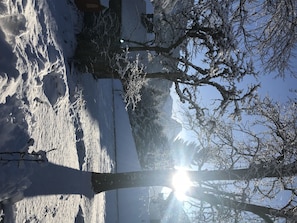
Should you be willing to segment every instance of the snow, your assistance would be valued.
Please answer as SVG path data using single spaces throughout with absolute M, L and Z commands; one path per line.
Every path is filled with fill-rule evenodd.
M 139 218 L 148 223 L 148 217 L 145 211 L 147 198 L 147 190 L 140 189 L 125 191 L 115 191 L 93 195 L 87 171 L 104 172 L 134 170 L 140 169 L 139 163 L 131 161 L 137 159 L 128 116 L 121 98 L 121 85 L 113 80 L 106 80 L 94 81 L 91 74 L 82 74 L 77 71 L 71 61 L 76 45 L 75 35 L 79 32 L 82 22 L 82 16 L 71 1 L 27 0 L 7 0 L 0 3 L 0 124 L 0 201 L 3 206 L 5 217 L 3 222 L 138 222 Z M 130 210 L 124 209 L 126 205 Z M 114 221 L 108 221 L 114 217 Z M 130 196 L 136 194 L 140 196 Z M 112 216 L 115 211 L 116 215 Z
M 36 1 L 7 1 L 5 10 L 1 15 L 1 28 L 2 32 L 1 45 L 5 50 L 1 52 L 1 70 L 1 127 L 1 151 L 13 152 L 22 151 L 30 153 L 40 150 L 45 151 L 49 164 L 44 163 L 45 168 L 36 162 L 21 161 L 17 162 L 1 163 L 1 200 L 5 200 L 5 222 L 74 222 L 78 213 L 83 213 L 85 222 L 104 222 L 105 202 L 104 194 L 99 194 L 90 199 L 80 195 L 61 195 L 39 196 L 30 197 L 30 193 L 42 194 L 41 187 L 36 187 L 40 179 L 40 174 L 51 174 L 54 165 L 89 171 L 110 171 L 112 162 L 106 150 L 101 149 L 99 128 L 88 110 L 96 107 L 87 107 L 88 102 L 93 100 L 101 101 L 99 94 L 88 95 L 82 94 L 82 89 L 92 87 L 97 91 L 101 83 L 96 83 L 88 76 L 81 83 L 79 75 L 72 72 L 67 60 L 74 51 L 75 43 L 75 33 L 78 28 L 79 17 L 75 8 L 63 1 L 56 2 Z M 63 178 L 80 185 L 82 194 L 90 193 L 90 187 L 89 182 L 83 182 L 83 176 L 79 179 L 72 178 L 60 172 L 58 176 L 58 182 L 50 181 L 45 192 L 60 184 Z M 36 141 L 33 146 L 26 148 L 26 144 L 30 137 Z M 26 197 L 12 206 L 14 201 L 22 198 L 22 195 Z M 83 154 L 79 153 L 80 150 L 85 150 Z

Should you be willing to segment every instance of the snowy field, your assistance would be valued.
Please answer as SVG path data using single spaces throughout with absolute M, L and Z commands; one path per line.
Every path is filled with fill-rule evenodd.
M 81 15 L 71 1 L 51 0 L 1 0 L 0 5 L 0 140 L 0 199 L 5 215 L 4 222 L 105 222 L 105 194 L 92 195 L 90 189 L 90 183 L 78 178 L 68 180 L 77 183 L 82 193 L 78 194 L 38 196 L 31 197 L 30 192 L 24 193 L 30 186 L 31 182 L 38 182 L 36 168 L 48 168 L 49 164 L 85 171 L 108 172 L 112 171 L 114 164 L 110 156 L 113 146 L 113 132 L 111 112 L 112 110 L 111 81 L 94 81 L 91 75 L 78 73 L 70 63 L 76 46 L 75 34 L 79 32 L 81 24 Z M 67 179 L 72 176 L 63 176 L 61 172 L 59 177 Z M 34 191 L 41 194 L 47 189 L 41 188 L 40 192 Z M 81 194 L 91 194 L 90 199 Z M 45 185 L 50 188 L 55 185 Z

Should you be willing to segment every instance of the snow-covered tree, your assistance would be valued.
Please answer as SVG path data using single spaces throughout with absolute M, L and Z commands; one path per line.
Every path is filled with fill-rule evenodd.
M 179 96 L 181 101 L 187 103 L 189 108 L 195 110 L 196 115 L 202 122 L 204 114 L 203 107 L 198 103 L 197 99 L 200 89 L 204 86 L 211 86 L 219 95 L 217 99 L 221 102 L 217 104 L 216 109 L 220 112 L 224 112 L 228 106 L 232 104 L 236 111 L 240 108 L 241 102 L 245 102 L 252 98 L 257 87 L 257 84 L 251 85 L 245 89 L 237 86 L 246 77 L 256 75 L 252 63 L 240 49 L 232 31 L 232 24 L 229 24 L 227 15 L 221 13 L 230 11 L 230 6 L 226 3 L 222 3 L 219 9 L 206 2 L 200 2 L 190 5 L 189 4 L 173 13 L 168 13 L 156 12 L 154 21 L 155 27 L 155 37 L 152 41 L 146 42 L 137 42 L 129 40 L 124 40 L 123 47 L 125 44 L 134 45 L 129 47 L 129 51 L 136 51 L 149 52 L 148 56 L 154 60 L 159 61 L 160 67 L 159 71 L 148 72 L 151 63 L 149 58 L 147 69 L 143 69 L 141 62 L 136 64 L 140 67 L 136 72 L 138 76 L 148 78 L 159 78 L 171 81 L 175 84 L 176 91 Z M 130 78 L 135 69 L 130 69 L 130 65 L 140 59 L 137 57 L 126 58 L 126 49 L 111 50 L 100 47 L 93 47 L 98 50 L 97 55 L 94 59 L 89 70 L 95 74 L 97 78 L 103 77 L 120 78 L 131 84 L 131 89 L 133 89 L 134 83 Z M 99 53 L 104 57 L 104 64 L 96 61 Z M 126 59 L 118 63 L 118 57 Z M 83 58 L 88 58 L 86 54 Z M 126 71 L 124 76 L 122 71 Z M 118 65 L 123 68 L 120 70 Z
M 88 70 L 98 78 L 104 77 L 121 78 L 131 85 L 129 91 L 133 92 L 134 86 L 136 90 L 135 97 L 139 101 L 139 86 L 137 76 L 145 78 L 158 78 L 170 80 L 174 83 L 176 91 L 181 101 L 187 103 L 189 108 L 195 111 L 197 118 L 203 122 L 205 108 L 198 102 L 200 92 L 203 87 L 208 86 L 214 89 L 218 94 L 215 109 L 219 112 L 225 112 L 228 106 L 232 107 L 234 115 L 239 115 L 241 107 L 253 97 L 258 85 L 255 81 L 251 81 L 250 77 L 259 75 L 254 69 L 252 57 L 258 59 L 255 54 L 259 55 L 268 71 L 278 70 L 280 75 L 289 68 L 291 58 L 296 41 L 296 3 L 292 1 L 211 1 L 198 0 L 193 2 L 189 1 L 180 4 L 176 3 L 173 9 L 168 10 L 162 2 L 155 1 L 155 12 L 152 19 L 154 38 L 149 41 L 139 42 L 127 39 L 120 46 L 120 39 L 119 35 L 105 36 L 106 33 L 118 33 L 119 28 L 119 20 L 112 10 L 106 12 L 96 20 L 98 25 L 87 28 L 87 43 L 96 44 L 84 53 L 95 52 L 93 56 L 84 55 L 83 59 L 89 60 Z M 121 50 L 121 46 L 125 46 L 130 44 L 129 51 L 136 51 L 149 52 L 149 57 L 159 61 L 161 65 L 160 71 L 148 72 L 142 67 L 142 63 L 138 62 L 137 75 L 132 75 L 129 66 L 140 58 L 131 57 L 128 61 L 121 63 L 127 74 L 119 73 L 118 64 L 114 61 L 126 52 Z M 249 78 L 250 85 L 239 87 L 240 83 Z M 82 56 L 78 56 L 81 60 Z
M 232 6 L 230 13 L 230 21 L 233 25 L 236 36 L 254 56 L 259 56 L 266 71 L 270 72 L 273 71 L 277 71 L 279 76 L 284 76 L 287 71 L 291 71 L 294 54 L 294 48 L 296 47 L 297 41 L 296 35 L 297 33 L 297 5 L 296 1 L 283 0 L 277 0 L 273 1 L 269 0 L 259 1 L 249 1 L 241 0 L 239 1 L 228 1 Z M 217 1 L 217 5 L 221 4 L 221 1 Z
M 276 210 L 281 210 L 281 213 L 288 213 L 296 208 L 296 189 L 295 191 L 296 175 L 294 170 L 296 167 L 296 129 L 297 125 L 296 118 L 296 102 L 292 100 L 285 104 L 278 103 L 268 98 L 258 99 L 246 110 L 248 114 L 243 118 L 242 122 L 226 121 L 217 120 L 209 132 L 208 126 L 202 127 L 195 124 L 195 120 L 189 116 L 187 127 L 195 134 L 199 147 L 194 154 L 191 162 L 192 168 L 199 170 L 221 169 L 228 170 L 236 170 L 244 168 L 256 168 L 241 174 L 246 180 L 241 181 L 202 183 L 201 185 L 211 188 L 212 193 L 217 193 L 214 191 L 220 191 L 219 198 L 215 198 L 211 194 L 209 199 L 221 199 L 222 202 L 230 202 L 224 199 L 227 196 L 237 201 L 247 201 L 253 204 L 268 204 Z M 200 201 L 193 204 L 196 207 L 201 207 L 199 217 L 205 219 L 214 217 L 204 210 L 216 209 L 216 204 L 204 203 Z M 252 179 L 247 179 L 251 176 L 253 177 L 257 174 L 269 174 L 273 172 L 278 173 L 279 177 Z M 254 219 L 254 216 L 247 215 L 243 217 L 242 212 L 234 212 L 231 216 L 237 216 L 238 219 Z M 216 214 L 229 218 L 230 214 L 230 209 L 223 208 Z M 275 202 L 282 196 L 282 202 Z M 240 206 L 239 202 L 232 204 Z M 288 221 L 286 222 L 294 222 L 294 220 Z M 294 217 L 292 212 L 292 216 L 289 219 Z

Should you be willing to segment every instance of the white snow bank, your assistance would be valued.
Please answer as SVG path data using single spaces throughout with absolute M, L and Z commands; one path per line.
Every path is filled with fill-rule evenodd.
M 5 104 L 0 104 L 0 115 L 1 113 L 0 124 L 1 128 L 0 129 L 0 164 L 1 168 L 0 175 L 0 201 L 10 202 L 14 202 L 22 198 L 22 191 L 27 188 L 30 184 L 28 177 L 32 170 L 30 163 L 23 161 L 27 158 L 25 155 L 28 151 L 28 144 L 29 136 L 27 130 L 28 126 L 24 118 L 24 114 L 20 108 L 22 105 L 22 101 L 18 99 L 14 96 L 12 97 L 8 96 L 5 101 Z
M 137 222 L 141 220 L 149 221 L 145 208 L 147 196 L 147 190 L 140 189 L 115 191 L 107 193 L 107 201 L 104 193 L 92 196 L 90 189 L 89 175 L 80 171 L 110 172 L 114 168 L 113 159 L 117 161 L 116 171 L 136 170 L 140 167 L 136 161 L 137 157 L 128 116 L 121 98 L 118 88 L 113 92 L 113 82 L 109 80 L 94 81 L 90 74 L 80 74 L 68 64 L 68 60 L 73 54 L 76 43 L 75 36 L 81 23 L 81 16 L 71 1 L 27 0 L 8 0 L 0 3 L 0 126 L 0 150 L 2 159 L 0 163 L 0 202 L 5 202 L 5 222 L 114 222 L 108 220 L 108 213 L 115 210 L 118 215 L 114 217 L 121 222 Z M 34 138 L 34 145 L 28 144 L 29 138 Z M 3 159 L 19 159 L 15 161 L 3 162 Z M 35 158 L 44 160 L 46 162 L 36 162 Z M 106 210 L 106 206 L 115 209 Z M 112 198 L 119 198 L 108 200 L 110 194 Z M 112 98 L 115 91 L 117 96 Z M 12 203 L 23 198 L 15 204 Z
M 98 110 L 110 109 L 104 107 L 104 99 L 100 93 L 102 83 L 95 82 L 90 75 L 82 76 L 71 69 L 66 60 L 72 56 L 76 43 L 75 36 L 81 16 L 71 1 L 23 0 L 8 1 L 0 1 L 0 118 L 0 166 L 0 202 L 5 203 L 5 222 L 105 222 L 105 199 L 104 193 L 95 196 L 90 199 L 83 195 L 88 195 L 90 191 L 90 182 L 84 174 L 77 175 L 59 171 L 56 175 L 52 171 L 56 166 L 65 170 L 71 169 L 71 173 L 81 173 L 81 170 L 88 171 L 107 172 L 111 170 L 112 163 L 106 149 L 101 147 L 99 123 L 102 119 Z M 44 196 L 47 192 L 49 195 L 62 180 L 66 182 L 75 184 L 80 191 L 75 195 L 63 190 L 61 194 Z M 49 181 L 42 187 L 37 185 L 41 177 L 48 176 L 53 173 L 58 182 Z M 40 157 L 35 155 L 40 149 L 46 154 L 49 164 L 31 160 Z M 35 142 L 33 146 L 26 144 L 30 138 L 34 138 Z M 13 205 L 13 201 L 21 199 L 24 192 L 25 198 Z M 34 194 L 43 194 L 43 196 L 29 197 Z

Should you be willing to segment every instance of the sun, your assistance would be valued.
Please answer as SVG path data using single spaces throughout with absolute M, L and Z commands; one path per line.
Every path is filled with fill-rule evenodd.
M 176 174 L 173 175 L 172 182 L 174 193 L 177 199 L 181 201 L 185 200 L 186 196 L 186 193 L 192 185 L 192 183 L 189 178 L 186 171 L 182 170 L 178 170 L 176 173 Z

